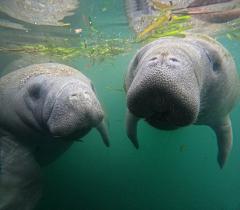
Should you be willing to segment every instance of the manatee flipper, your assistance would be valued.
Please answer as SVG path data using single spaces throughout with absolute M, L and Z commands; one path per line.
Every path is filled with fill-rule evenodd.
M 126 125 L 127 135 L 133 144 L 138 150 L 139 147 L 137 133 L 137 124 L 139 120 L 139 118 L 135 116 L 128 110 L 127 109 L 126 118 Z
M 96 126 L 96 128 L 100 134 L 105 145 L 108 147 L 110 146 L 109 138 L 107 130 L 105 120 L 104 122 L 104 118 L 101 123 L 98 123 L 100 124 Z
M 18 143 L 12 141 L 9 137 L 3 136 L 5 137 L 0 137 L 0 198 L 0 210 L 32 210 L 41 197 L 41 187 L 40 168 L 38 164 L 34 159 L 30 151 Z
M 220 168 L 224 168 L 223 167 L 227 159 L 228 154 L 230 153 L 232 146 L 232 130 L 231 121 L 229 116 L 228 116 L 220 123 L 216 125 L 210 127 L 215 131 L 217 139 L 218 147 L 218 156 L 217 158 Z

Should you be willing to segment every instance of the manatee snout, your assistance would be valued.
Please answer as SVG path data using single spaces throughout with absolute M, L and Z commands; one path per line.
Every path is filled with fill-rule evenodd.
M 173 83 L 165 86 L 160 82 L 163 80 L 156 79 L 151 86 L 145 87 L 132 84 L 127 94 L 127 105 L 130 112 L 139 118 L 144 118 L 148 123 L 157 128 L 169 130 L 184 126 L 186 126 L 195 122 L 197 118 L 199 111 L 199 96 L 191 93 L 185 93 L 181 90 L 185 87 L 176 87 L 180 90 L 172 89 L 172 87 L 178 85 Z
M 47 125 L 51 134 L 56 137 L 63 137 L 73 135 L 81 137 L 85 135 L 92 127 L 96 127 L 103 120 L 104 116 L 101 106 L 93 91 L 89 88 L 78 82 L 73 83 L 69 83 L 65 84 L 63 88 L 57 93 L 55 101 L 52 107 L 47 121 Z
M 174 50 L 168 50 L 159 48 L 156 52 L 152 52 L 148 55 L 142 58 L 137 67 L 137 73 L 127 91 L 127 103 L 128 109 L 136 118 L 143 118 L 151 125 L 157 128 L 162 129 L 169 130 L 195 123 L 199 113 L 200 102 L 199 93 L 199 85 L 197 79 L 197 75 L 195 75 L 194 67 L 189 60 L 188 56 L 184 54 L 184 52 L 178 49 L 174 53 Z

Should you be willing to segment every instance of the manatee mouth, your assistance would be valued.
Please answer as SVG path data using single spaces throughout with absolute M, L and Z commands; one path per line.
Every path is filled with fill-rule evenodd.
M 146 120 L 150 125 L 156 128 L 164 130 L 171 130 L 176 129 L 180 127 L 186 126 L 194 123 L 197 119 L 199 111 L 199 94 L 197 94 L 197 91 L 192 93 L 188 92 L 180 91 L 176 86 L 172 85 L 171 88 L 172 89 L 159 87 L 155 85 L 151 86 L 153 87 L 144 88 L 144 86 L 135 86 L 133 89 L 131 86 L 127 94 L 127 102 L 128 110 L 126 120 L 126 124 L 127 134 L 129 138 L 132 142 L 136 148 L 138 148 L 137 127 L 138 121 L 142 118 Z
M 155 112 L 150 116 L 145 118 L 146 121 L 152 126 L 159 129 L 166 130 L 172 130 L 176 129 L 180 127 L 180 125 L 177 125 L 170 121 L 172 120 L 169 119 L 169 115 L 172 114 L 168 111 L 164 111 L 166 112 Z
M 178 101 L 173 102 L 175 103 L 172 102 L 159 106 L 159 110 L 153 110 L 151 114 L 151 115 L 145 117 L 145 120 L 151 125 L 156 128 L 166 130 L 170 130 L 177 129 L 177 128 L 189 125 L 195 122 L 196 118 L 196 115 L 194 111 L 188 106 Z
M 152 90 L 145 94 L 146 93 L 139 94 L 138 97 L 129 97 L 127 103 L 128 101 L 128 108 L 135 116 L 139 118 L 143 118 L 151 125 L 156 128 L 165 130 L 169 130 L 176 129 L 180 127 L 186 126 L 195 122 L 197 117 L 198 112 L 198 108 L 196 108 L 194 103 L 189 103 L 186 99 L 170 93 L 163 91 L 156 91 Z

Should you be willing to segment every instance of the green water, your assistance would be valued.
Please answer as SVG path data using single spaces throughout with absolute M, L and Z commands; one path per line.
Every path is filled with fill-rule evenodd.
M 93 64 L 89 60 L 81 58 L 73 60 L 71 64 L 82 72 L 92 80 L 96 88 L 98 96 L 106 112 L 111 143 L 110 149 L 104 146 L 98 133 L 94 129 L 83 138 L 84 142 L 77 142 L 62 156 L 53 163 L 43 169 L 43 181 L 44 185 L 42 198 L 36 210 L 240 210 L 240 131 L 239 127 L 240 117 L 240 106 L 236 107 L 231 114 L 234 137 L 233 149 L 223 170 L 219 169 L 216 158 L 217 152 L 216 138 L 212 130 L 205 126 L 191 126 L 170 132 L 157 130 L 141 121 L 138 128 L 140 143 L 140 149 L 136 150 L 127 138 L 124 125 L 126 105 L 125 94 L 123 90 L 123 80 L 129 62 L 136 51 L 136 46 L 130 52 L 104 61 Z M 92 1 L 82 2 L 79 12 L 72 18 L 67 18 L 77 27 L 81 22 L 81 14 L 91 16 L 96 27 L 105 33 L 114 36 L 126 37 L 132 35 L 127 26 L 127 21 L 123 11 L 123 5 L 117 1 Z M 223 37 L 219 39 L 233 55 L 240 70 L 240 43 L 236 41 L 230 41 Z M 108 8 L 106 12 L 102 12 L 104 7 Z

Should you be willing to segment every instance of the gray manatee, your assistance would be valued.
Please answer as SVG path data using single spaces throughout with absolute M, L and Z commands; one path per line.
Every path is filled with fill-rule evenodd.
M 0 196 L 0 210 L 28 210 L 33 209 L 40 197 L 41 193 L 41 182 L 40 167 L 50 163 L 58 157 L 69 148 L 74 141 L 84 136 L 94 127 L 99 131 L 106 146 L 109 146 L 107 130 L 104 121 L 104 113 L 95 93 L 94 88 L 90 80 L 80 72 L 68 66 L 55 63 L 42 63 L 28 66 L 7 74 L 0 79 Z
M 163 38 L 148 44 L 139 50 L 131 62 L 125 80 L 125 88 L 127 95 L 127 104 L 128 110 L 126 120 L 127 134 L 134 145 L 138 149 L 137 128 L 138 119 L 143 118 L 151 125 L 159 129 L 170 130 L 185 126 L 192 124 L 209 126 L 215 131 L 218 145 L 218 162 L 221 168 L 222 168 L 231 149 L 232 143 L 232 132 L 231 121 L 229 117 L 229 113 L 235 104 L 239 95 L 239 79 L 234 61 L 229 52 L 219 43 L 210 37 L 196 34 L 189 34 L 184 38 Z

